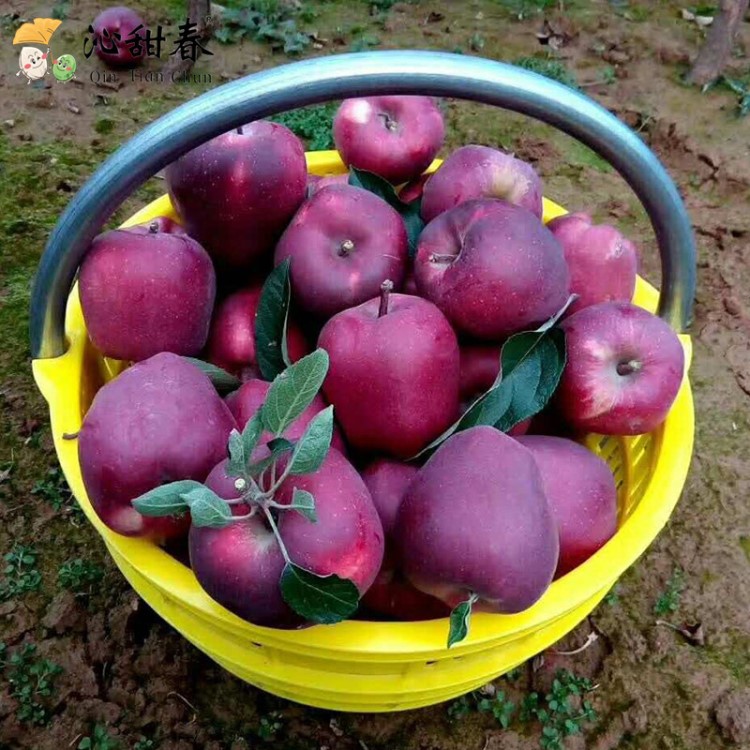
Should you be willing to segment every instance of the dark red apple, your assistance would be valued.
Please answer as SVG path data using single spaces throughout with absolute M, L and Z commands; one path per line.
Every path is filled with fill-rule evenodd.
M 501 345 L 497 344 L 464 343 L 460 344 L 460 397 L 463 404 L 470 404 L 477 397 L 491 388 L 500 373 L 501 365 Z
M 378 452 L 401 458 L 413 456 L 452 423 L 458 412 L 459 353 L 456 337 L 447 320 L 434 305 L 421 298 L 384 292 L 381 297 L 335 315 L 322 329 L 317 345 L 329 353 L 330 367 L 323 388 L 326 398 L 335 405 L 336 416 L 349 443 L 360 450 Z
M 429 179 L 430 175 L 423 175 L 418 178 L 404 185 L 399 192 L 400 199 L 405 203 L 410 203 L 422 197 L 425 183 Z
M 514 439 L 491 427 L 479 426 L 454 434 L 439 447 L 409 486 L 398 513 L 395 536 L 404 572 L 413 585 L 453 606 L 474 593 L 480 598 L 476 608 L 505 613 L 524 611 L 540 598 L 550 583 L 557 565 L 559 546 L 556 524 L 543 489 L 542 479 L 531 452 Z
M 569 295 L 569 274 L 561 246 L 549 230 L 530 211 L 503 201 L 486 199 L 465 202 L 439 216 L 427 225 L 420 236 L 414 267 L 417 286 L 421 294 L 438 306 L 458 331 L 482 340 L 497 341 L 519 331 L 535 328 L 560 310 Z
M 84 419 L 78 438 L 79 457 L 84 485 L 94 510 L 107 526 L 120 534 L 164 539 L 185 534 L 190 517 L 143 517 L 130 502 L 142 494 L 165 483 L 186 479 L 204 481 L 215 465 L 226 456 L 229 433 L 237 424 L 206 375 L 180 356 L 163 352 L 129 368 L 98 391 Z
M 223 265 L 246 268 L 269 256 L 275 243 L 304 199 L 307 173 L 303 144 L 290 130 L 279 124 L 258 120 L 217 137 L 184 155 L 166 168 L 165 176 L 170 196 L 189 234 L 199 240 L 216 261 Z
M 134 11 L 129 8 L 121 6 L 107 8 L 97 15 L 92 24 L 94 49 L 98 57 L 109 66 L 117 68 L 132 67 L 142 62 L 146 54 L 146 25 L 142 18 Z
M 278 243 L 274 259 L 277 265 L 287 258 L 291 258 L 291 282 L 293 299 L 304 310 L 322 318 L 327 318 L 347 308 L 360 304 L 377 295 L 383 281 L 389 278 L 397 289 L 402 285 L 407 265 L 408 243 L 404 222 L 397 211 L 373 193 L 348 185 L 333 185 L 317 191 L 300 209 Z
M 346 165 L 378 175 L 395 185 L 417 178 L 430 165 L 443 144 L 445 131 L 442 113 L 431 97 L 394 95 L 347 99 L 341 105 L 333 121 L 333 134 L 336 147 Z
M 261 286 L 253 286 L 230 294 L 216 306 L 210 328 L 206 350 L 206 360 L 243 379 L 257 377 L 261 374 L 257 365 L 255 335 L 256 316 L 261 294 Z M 303 333 L 290 317 L 287 327 L 287 346 L 290 359 L 293 363 L 310 352 Z
M 525 436 L 517 439 L 520 443 L 530 450 L 540 471 L 546 495 L 558 527 L 560 543 L 560 554 L 555 577 L 561 577 L 584 562 L 607 542 L 617 531 L 617 493 L 614 478 L 608 466 L 601 458 L 574 441 L 556 437 L 540 436 Z
M 331 185 L 344 185 L 348 184 L 349 174 L 321 176 L 309 174 L 307 180 L 306 198 L 310 198 L 316 192 Z
M 567 359 L 556 397 L 556 405 L 565 420 L 577 431 L 605 434 L 634 435 L 653 431 L 664 421 L 678 392 L 684 373 L 684 352 L 678 337 L 666 322 L 645 310 L 625 302 L 606 302 L 587 307 L 563 321 L 562 326 L 566 335 Z
M 198 242 L 184 234 L 171 234 L 155 231 L 140 233 L 127 230 L 112 230 L 95 238 L 81 265 L 79 280 L 80 299 L 89 334 L 95 346 L 104 354 L 115 359 L 139 361 L 164 351 L 193 356 L 198 354 L 206 343 L 216 291 L 216 278 L 211 259 Z
M 542 214 L 542 183 L 534 168 L 525 162 L 499 150 L 484 146 L 468 145 L 458 149 L 451 154 L 425 184 L 421 209 L 422 216 L 427 223 L 442 213 L 466 201 L 483 198 L 497 198 L 525 208 L 541 220 Z
M 275 497 L 277 502 L 289 505 L 295 487 L 309 492 L 315 497 L 317 520 L 316 524 L 294 511 L 279 512 L 278 530 L 293 562 L 319 575 L 335 574 L 351 580 L 363 594 L 372 583 L 381 565 L 384 543 L 382 526 L 367 489 L 354 468 L 339 452 L 332 448 L 319 470 L 312 474 L 289 477 Z M 190 561 L 199 583 L 213 599 L 240 617 L 256 624 L 277 627 L 294 627 L 302 624 L 302 619 L 291 610 L 281 596 L 279 581 L 284 565 L 282 554 L 273 534 L 262 519 L 262 513 L 220 529 L 192 526 L 190 532 Z
M 570 291 L 579 296 L 568 309 L 568 315 L 590 305 L 607 301 L 631 301 L 635 288 L 638 261 L 636 247 L 614 227 L 606 224 L 594 225 L 590 216 L 584 213 L 575 213 L 559 217 L 549 222 L 547 226 L 561 244 L 571 275 Z

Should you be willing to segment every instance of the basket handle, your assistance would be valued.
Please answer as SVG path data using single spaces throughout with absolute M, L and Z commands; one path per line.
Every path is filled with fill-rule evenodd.
M 84 185 L 65 210 L 51 234 L 39 266 L 32 293 L 30 314 L 31 352 L 33 358 L 57 357 L 65 352 L 64 319 L 67 298 L 81 260 L 95 235 L 124 199 L 160 169 L 204 141 L 247 122 L 298 107 L 339 98 L 383 94 L 419 94 L 467 99 L 501 107 L 539 119 L 573 136 L 609 162 L 627 180 L 648 213 L 656 235 L 661 257 L 662 279 L 658 313 L 679 332 L 690 324 L 695 290 L 696 254 L 690 221 L 678 191 L 658 159 L 633 131 L 588 97 L 557 82 L 511 65 L 474 57 L 427 51 L 379 51 L 317 58 L 280 66 L 225 84 L 179 106 L 141 131 L 110 156 Z

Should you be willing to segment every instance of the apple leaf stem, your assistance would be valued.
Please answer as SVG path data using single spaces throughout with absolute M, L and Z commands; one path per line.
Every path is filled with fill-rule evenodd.
M 279 529 L 268 502 L 267 502 L 260 505 L 260 506 L 265 516 L 270 528 L 274 535 L 278 544 L 283 557 L 286 564 L 291 564 L 289 554 L 281 536 Z
M 378 313 L 378 319 L 384 316 L 388 313 L 390 293 L 393 291 L 393 282 L 389 279 L 385 279 L 380 286 L 381 293 L 380 298 L 380 303 Z

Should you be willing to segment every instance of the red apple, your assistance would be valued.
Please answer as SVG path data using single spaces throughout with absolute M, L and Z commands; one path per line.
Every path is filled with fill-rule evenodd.
M 349 174 L 322 176 L 309 174 L 307 180 L 306 197 L 309 198 L 315 193 L 325 187 L 333 185 L 344 185 L 348 184 Z
M 320 334 L 318 345 L 329 353 L 330 365 L 323 389 L 327 399 L 334 404 L 337 418 L 349 443 L 360 450 L 378 452 L 401 458 L 413 456 L 452 423 L 458 411 L 459 352 L 456 337 L 447 320 L 434 305 L 421 298 L 384 292 L 382 296 L 340 313 L 327 322 Z
M 490 389 L 500 373 L 501 367 L 501 345 L 496 344 L 462 343 L 460 347 L 460 396 L 462 403 L 468 405 L 479 396 Z
M 126 230 L 112 230 L 95 238 L 80 268 L 79 287 L 82 309 L 91 340 L 102 353 L 114 359 L 140 361 L 164 351 L 193 356 L 197 355 L 206 343 L 216 291 L 215 272 L 209 256 L 196 241 L 184 234 L 169 234 L 152 230 L 142 233 Z
M 108 8 L 97 15 L 92 24 L 94 49 L 98 57 L 110 67 L 132 67 L 142 62 L 146 54 L 146 25 L 142 18 L 134 11 L 126 7 L 117 6 Z
M 486 199 L 466 202 L 442 214 L 427 225 L 420 236 L 414 268 L 417 286 L 421 294 L 438 306 L 458 331 L 479 339 L 497 341 L 519 331 L 534 328 L 559 311 L 567 299 L 569 290 L 569 274 L 561 247 L 550 231 L 530 211 L 503 201 Z
M 224 265 L 245 268 L 269 256 L 275 243 L 304 199 L 307 173 L 304 149 L 299 139 L 287 128 L 279 124 L 258 120 L 217 137 L 186 154 L 168 166 L 165 175 L 170 196 L 189 234 L 200 241 L 216 261 Z
M 614 227 L 606 224 L 594 225 L 589 214 L 575 213 L 559 217 L 549 222 L 547 226 L 561 244 L 571 275 L 571 292 L 579 296 L 568 309 L 568 315 L 590 305 L 607 301 L 631 301 L 635 289 L 637 266 L 637 252 L 635 246 Z
M 542 479 L 531 452 L 514 439 L 491 427 L 479 426 L 454 434 L 440 446 L 410 484 L 399 510 L 395 533 L 398 551 L 404 572 L 413 585 L 453 606 L 475 594 L 479 597 L 478 608 L 505 613 L 519 612 L 528 608 L 541 597 L 551 581 L 557 564 L 559 545 L 557 528 L 543 488 Z
M 577 443 L 563 438 L 542 436 L 526 436 L 518 438 L 519 442 L 531 451 L 541 474 L 546 495 L 558 526 L 560 545 L 560 554 L 555 578 L 560 577 L 584 562 L 608 541 L 617 531 L 617 493 L 614 478 L 608 466 L 601 458 Z
M 291 258 L 291 282 L 293 299 L 303 310 L 325 319 L 347 308 L 360 304 L 377 295 L 383 280 L 390 279 L 398 289 L 404 280 L 408 253 L 408 241 L 404 223 L 397 211 L 373 193 L 348 185 L 333 185 L 317 191 L 300 209 L 278 243 L 274 259 L 277 265 L 287 258 Z
M 639 307 L 623 302 L 606 302 L 587 307 L 563 321 L 562 326 L 566 334 L 567 361 L 556 397 L 556 405 L 565 420 L 577 431 L 605 434 L 634 435 L 653 431 L 664 421 L 680 387 L 684 371 L 684 352 L 678 337 L 666 322 Z
M 458 149 L 451 154 L 425 184 L 421 212 L 425 221 L 429 222 L 442 213 L 466 201 L 483 198 L 498 198 L 526 209 L 541 219 L 542 215 L 542 182 L 533 167 L 509 154 L 486 146 L 468 145 Z
M 404 185 L 399 192 L 400 199 L 405 203 L 410 203 L 422 197 L 425 183 L 429 179 L 430 175 L 421 175 L 420 177 Z
M 79 459 L 85 488 L 96 513 L 107 526 L 120 534 L 164 539 L 185 534 L 190 517 L 144 517 L 132 506 L 131 501 L 142 494 L 165 483 L 186 479 L 204 481 L 215 465 L 226 455 L 229 433 L 236 425 L 231 413 L 216 392 L 207 376 L 183 358 L 169 353 L 161 353 L 129 368 L 98 391 L 84 419 L 78 438 Z
M 375 579 L 382 560 L 384 544 L 382 526 L 367 489 L 354 468 L 339 452 L 332 448 L 319 470 L 312 474 L 288 477 L 274 499 L 284 505 L 289 504 L 295 487 L 311 493 L 315 497 L 317 520 L 316 524 L 294 511 L 280 512 L 278 523 L 280 534 L 293 562 L 319 575 L 335 574 L 351 580 L 363 594 Z M 278 544 L 259 514 L 222 528 L 190 527 L 190 564 L 200 584 L 214 600 L 239 616 L 255 624 L 277 627 L 295 627 L 302 623 L 301 618 L 292 611 L 280 595 L 279 580 L 285 563 Z
M 260 373 L 257 365 L 255 335 L 255 321 L 261 294 L 261 286 L 254 286 L 232 293 L 216 306 L 208 337 L 206 356 L 208 361 L 243 379 L 258 377 Z M 293 363 L 310 352 L 307 343 L 302 332 L 293 320 L 289 319 L 287 329 L 287 346 L 290 359 Z
M 445 131 L 442 113 L 431 97 L 395 95 L 347 99 L 341 105 L 333 121 L 333 134 L 336 146 L 344 162 L 349 166 L 379 175 L 392 184 L 398 184 L 417 178 L 430 165 L 443 144 Z

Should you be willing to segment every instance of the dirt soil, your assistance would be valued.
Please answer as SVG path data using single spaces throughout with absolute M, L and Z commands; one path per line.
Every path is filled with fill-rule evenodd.
M 718 88 L 703 94 L 679 82 L 704 33 L 679 13 L 690 0 L 650 3 L 520 0 L 397 3 L 379 18 L 365 1 L 308 2 L 304 25 L 322 40 L 315 56 L 360 48 L 435 48 L 507 60 L 547 54 L 537 38 L 545 13 L 563 46 L 550 53 L 590 94 L 633 127 L 658 154 L 678 184 L 692 216 L 700 253 L 691 378 L 696 404 L 696 446 L 689 481 L 668 527 L 592 616 L 553 649 L 576 650 L 592 631 L 600 635 L 591 647 L 568 657 L 551 651 L 495 685 L 517 704 L 531 691 L 545 691 L 557 667 L 591 679 L 596 687 L 588 696 L 599 717 L 564 742 L 570 750 L 750 748 L 750 334 L 750 118 L 737 119 L 733 94 Z M 15 76 L 17 61 L 11 42 L 15 12 L 27 18 L 51 15 L 51 4 L 28 2 L 0 6 L 0 374 L 0 553 L 31 547 L 27 590 L 0 596 L 0 720 L 0 748 L 159 748 L 163 750 L 236 750 L 274 745 L 292 749 L 516 750 L 555 746 L 535 722 L 502 728 L 490 713 L 474 710 L 472 700 L 394 715 L 347 715 L 305 708 L 264 694 L 227 674 L 167 626 L 133 593 L 109 559 L 101 541 L 76 510 L 56 467 L 44 404 L 32 381 L 27 340 L 29 285 L 48 233 L 63 207 L 105 155 L 160 114 L 205 89 L 288 59 L 261 44 L 208 45 L 216 53 L 195 68 L 211 74 L 212 82 L 178 84 L 123 80 L 103 87 L 90 80 L 97 64 L 83 59 L 80 40 L 99 6 L 89 2 L 58 3 L 67 16 L 53 43 L 53 53 L 72 52 L 79 60 L 78 81 L 35 88 Z M 547 194 L 569 207 L 590 210 L 600 219 L 615 222 L 641 245 L 644 275 L 658 282 L 655 242 L 643 212 L 621 179 L 590 151 L 546 127 L 482 107 L 452 102 L 446 106 L 451 145 L 475 142 L 504 146 L 533 161 L 545 179 Z M 75 594 L 61 586 L 59 567 L 78 558 L 104 572 L 101 581 L 83 584 Z M 185 14 L 179 0 L 135 4 L 150 23 L 161 22 L 169 35 Z M 744 23 L 732 62 L 733 74 L 749 80 L 750 24 Z M 155 177 L 117 213 L 119 219 L 163 190 L 163 182 Z M 656 619 L 676 625 L 701 623 L 705 641 L 691 642 Z M 45 658 L 63 668 L 47 691 L 38 666 Z M 29 669 L 11 663 L 25 643 L 37 646 Z M 30 701 L 39 703 L 38 723 L 18 715 Z M 154 59 L 145 70 L 159 70 Z

